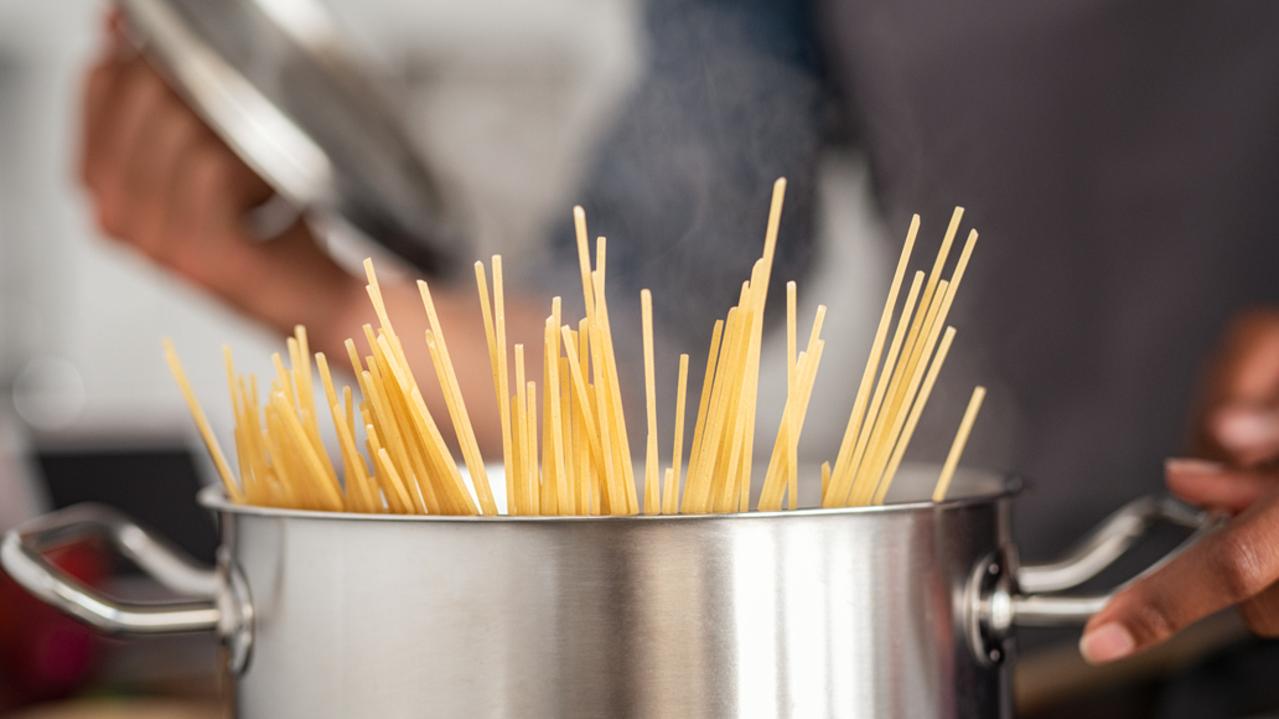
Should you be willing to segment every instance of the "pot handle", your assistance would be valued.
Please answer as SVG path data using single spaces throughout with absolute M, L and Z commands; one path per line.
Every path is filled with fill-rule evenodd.
M 1054 593 L 1075 587 L 1093 578 L 1121 557 L 1156 524 L 1164 522 L 1196 530 L 1186 540 L 1142 573 L 1154 571 L 1224 522 L 1224 516 L 1193 508 L 1166 496 L 1147 496 L 1129 502 L 1104 520 L 1058 560 L 1046 563 L 1007 567 L 1008 562 L 997 556 L 980 563 L 970 581 L 974 622 L 970 623 L 975 650 L 983 657 L 996 661 L 1002 656 L 1001 644 L 1015 626 L 1066 626 L 1082 624 L 1102 609 L 1120 587 L 1102 594 L 1075 595 Z
M 1058 560 L 1046 563 L 1023 565 L 1018 572 L 1018 585 L 1023 591 L 1035 593 L 1055 592 L 1077 586 L 1092 578 L 1119 558 L 1157 522 L 1162 521 L 1198 530 L 1211 522 L 1211 517 L 1206 513 L 1183 504 L 1169 497 L 1146 496 L 1132 501 L 1105 519 Z
M 216 571 L 196 564 L 173 547 L 113 509 L 98 504 L 78 504 L 28 521 L 6 532 L 0 547 L 0 564 L 17 583 L 46 603 L 106 633 L 143 635 L 222 630 L 224 635 L 231 629 L 226 622 L 235 612 L 219 601 L 222 583 Z M 43 552 L 75 540 L 90 537 L 102 538 L 162 585 L 178 593 L 199 599 L 159 604 L 134 604 L 113 600 L 65 573 L 44 558 Z

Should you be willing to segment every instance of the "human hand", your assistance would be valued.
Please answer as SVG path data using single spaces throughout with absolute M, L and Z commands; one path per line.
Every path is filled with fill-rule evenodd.
M 298 323 L 308 326 L 312 347 L 343 363 L 347 355 L 342 340 L 361 334 L 361 324 L 375 320 L 361 279 L 350 276 L 321 249 L 302 220 L 268 242 L 251 236 L 242 222 L 248 213 L 271 196 L 270 187 L 243 163 L 123 40 L 118 14 L 109 15 L 104 54 L 89 70 L 84 93 L 84 119 L 80 173 L 102 230 L 110 237 L 150 258 L 155 264 L 215 294 L 244 313 L 286 334 Z M 500 447 L 500 424 L 490 382 L 485 335 L 458 330 L 449 333 L 450 347 L 481 446 L 488 450 Z M 382 286 L 387 307 L 406 343 L 406 354 L 420 377 L 433 372 L 422 337 L 427 325 L 416 285 L 409 279 L 391 277 Z M 442 282 L 434 286 L 435 302 L 445 325 L 453 328 L 481 327 L 474 288 Z M 512 342 L 539 343 L 546 306 L 512 296 L 507 305 L 508 336 Z M 421 389 L 428 404 L 437 408 L 442 400 L 438 382 L 424 382 Z M 534 352 L 529 369 L 537 377 L 539 361 Z
M 1202 453 L 1217 460 L 1171 459 L 1166 464 L 1166 480 L 1172 492 L 1189 502 L 1235 515 L 1224 528 L 1205 538 L 1160 569 L 1126 587 L 1086 625 L 1080 650 L 1090 662 L 1100 663 L 1119 659 L 1161 642 L 1192 623 L 1219 610 L 1236 605 L 1251 630 L 1262 636 L 1279 636 L 1279 500 L 1279 394 L 1279 312 L 1253 312 L 1234 323 L 1209 374 L 1206 398 L 1198 429 Z
M 271 241 L 261 241 L 246 230 L 243 218 L 272 195 L 271 188 L 222 143 L 122 38 L 118 13 L 108 16 L 104 53 L 88 72 L 83 98 L 83 119 L 80 173 L 101 230 L 108 236 L 150 258 L 156 264 L 217 295 L 240 310 L 284 332 L 300 322 L 321 333 L 331 317 L 341 314 L 331 302 L 344 302 L 360 294 L 358 285 L 321 250 L 304 222 L 299 221 Z

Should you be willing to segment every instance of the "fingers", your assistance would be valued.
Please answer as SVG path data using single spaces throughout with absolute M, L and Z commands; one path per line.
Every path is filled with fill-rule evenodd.
M 92 158 L 92 154 L 99 146 L 99 131 L 102 127 L 102 117 L 110 87 L 114 84 L 115 76 L 120 64 L 113 58 L 108 56 L 103 58 L 90 67 L 86 75 L 82 97 L 82 123 L 80 135 L 80 156 L 79 173 L 82 184 L 90 185 Z
M 1248 312 L 1233 324 L 1214 363 L 1197 429 L 1203 453 L 1224 460 L 1223 464 L 1192 460 L 1168 460 L 1165 477 L 1171 492 L 1193 504 L 1242 513 L 1224 530 L 1198 543 L 1166 566 L 1121 592 L 1089 624 L 1081 641 L 1081 652 L 1092 663 L 1117 659 L 1161 641 L 1195 620 L 1228 606 L 1238 604 L 1240 613 L 1253 631 L 1264 636 L 1279 636 L 1279 516 L 1279 476 L 1262 468 L 1279 460 L 1279 311 Z
M 216 235 L 227 227 L 226 211 L 221 210 L 231 179 L 230 163 L 226 158 L 224 150 L 214 139 L 195 143 L 187 148 L 179 160 L 173 183 L 168 232 L 185 237 L 187 242 L 205 247 L 212 247 L 223 243 L 214 242 Z M 199 276 L 200 255 L 196 253 L 177 253 L 170 259 L 178 272 L 202 282 L 203 278 Z
M 1279 578 L 1279 504 L 1274 496 L 1269 496 L 1255 504 L 1220 531 L 1203 539 L 1160 569 L 1123 590 L 1088 623 L 1079 647 L 1087 661 L 1098 663 L 1116 660 L 1161 642 L 1190 624 L 1223 608 L 1244 602 L 1262 593 Z
M 1233 323 L 1227 334 L 1222 351 L 1216 362 L 1218 370 L 1213 379 L 1210 395 L 1211 405 L 1218 406 L 1237 404 L 1258 406 L 1272 404 L 1279 398 L 1279 339 L 1279 312 L 1271 310 L 1260 310 L 1245 314 Z
M 185 155 L 200 141 L 203 128 L 175 98 L 170 98 L 158 106 L 144 127 L 139 146 L 134 148 L 129 163 L 124 170 L 123 184 L 127 199 L 132 204 L 129 228 L 133 243 L 141 252 L 161 262 L 166 250 L 174 245 L 166 239 L 174 235 L 169 229 L 177 223 L 173 199 L 176 178 Z
M 197 284 L 225 295 L 235 295 L 254 289 L 243 287 L 247 277 L 241 264 L 248 262 L 264 263 L 269 259 L 267 250 L 276 242 L 257 244 L 246 236 L 242 221 L 247 208 L 266 197 L 265 185 L 215 138 L 207 133 L 184 148 L 170 177 L 170 192 L 167 197 L 164 230 L 165 248 L 155 255 L 156 259 Z
M 242 226 L 246 211 L 270 197 L 271 188 L 212 133 L 136 52 L 127 51 L 118 17 L 107 18 L 108 50 L 88 71 L 82 93 L 83 118 L 80 173 L 102 232 L 275 327 L 292 327 L 300 318 L 316 316 L 316 299 L 350 278 L 318 247 L 304 221 L 270 243 L 255 243 Z
M 1279 585 L 1273 585 L 1266 590 L 1240 605 L 1240 613 L 1251 631 L 1259 636 L 1271 638 L 1279 637 Z
M 197 211 L 200 220 L 207 220 L 211 213 L 227 222 L 239 220 L 247 209 L 269 197 L 270 188 L 224 146 L 141 59 L 123 60 L 114 56 L 91 68 L 85 89 L 85 127 L 81 169 L 102 229 L 106 235 L 130 244 L 159 262 L 180 252 L 184 238 L 168 231 L 169 226 L 194 227 L 200 224 L 193 216 L 180 216 L 183 211 Z M 199 203 L 175 201 L 178 188 L 195 183 L 205 189 Z M 199 168 L 200 177 L 192 179 L 179 176 L 188 167 Z
M 1231 461 L 1242 466 L 1255 466 L 1272 460 L 1279 456 L 1279 411 L 1272 407 L 1236 405 L 1220 408 L 1209 417 L 1208 428 L 1217 444 L 1221 446 Z M 1279 375 L 1279 366 L 1274 371 Z
M 1262 497 L 1279 486 L 1272 477 L 1255 471 L 1232 469 L 1218 463 L 1194 459 L 1169 459 L 1165 465 L 1166 481 L 1170 490 L 1178 497 L 1194 505 L 1224 510 L 1233 513 L 1241 512 Z
M 1216 463 L 1190 459 L 1170 459 L 1166 464 L 1167 483 L 1174 494 L 1187 501 L 1198 505 L 1219 508 L 1232 512 L 1240 512 L 1276 488 L 1275 478 L 1254 471 L 1232 470 Z M 1272 586 L 1240 604 L 1240 613 L 1252 632 L 1262 637 L 1279 637 L 1279 585 Z
M 131 201 L 126 184 L 132 161 L 144 151 L 145 129 L 165 98 L 166 88 L 156 75 L 139 59 L 119 62 L 89 134 L 85 162 L 85 180 L 94 198 L 101 227 L 109 235 L 121 239 L 129 234 L 131 218 Z
M 1231 463 L 1252 466 L 1279 456 L 1279 382 L 1279 310 L 1259 310 L 1242 314 L 1229 328 L 1218 352 L 1211 362 L 1195 430 L 1199 453 L 1226 460 Z

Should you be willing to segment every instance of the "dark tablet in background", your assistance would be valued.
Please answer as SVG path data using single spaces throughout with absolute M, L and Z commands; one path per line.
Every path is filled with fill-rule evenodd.
M 50 510 L 85 502 L 97 502 L 112 506 L 182 549 L 202 563 L 212 564 L 215 556 L 216 534 L 212 515 L 194 500 L 201 485 L 199 471 L 190 450 L 180 443 L 149 445 L 127 444 L 123 447 L 110 447 L 98 442 L 85 445 L 61 442 L 43 443 L 37 440 L 32 448 L 36 482 L 41 483 Z

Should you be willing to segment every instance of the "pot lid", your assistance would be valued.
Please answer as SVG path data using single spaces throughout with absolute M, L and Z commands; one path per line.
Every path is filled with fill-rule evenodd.
M 437 182 L 363 65 L 345 48 L 325 8 L 310 0 L 121 0 L 129 32 L 149 60 L 215 132 L 285 200 L 325 220 L 342 223 L 422 269 L 440 271 L 464 249 L 461 232 L 450 222 Z

